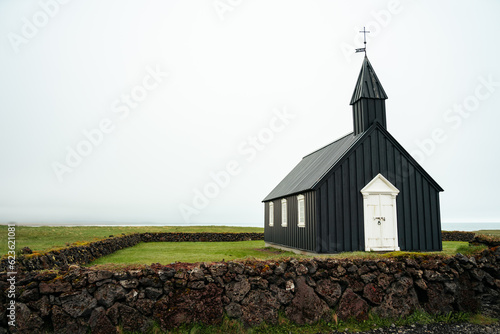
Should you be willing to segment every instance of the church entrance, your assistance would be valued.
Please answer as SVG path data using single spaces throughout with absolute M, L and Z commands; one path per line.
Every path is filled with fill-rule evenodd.
M 399 192 L 386 178 L 379 174 L 360 191 L 363 195 L 364 211 L 364 223 L 365 245 L 365 251 L 393 251 L 400 250 L 398 243 L 396 204 L 396 197 Z

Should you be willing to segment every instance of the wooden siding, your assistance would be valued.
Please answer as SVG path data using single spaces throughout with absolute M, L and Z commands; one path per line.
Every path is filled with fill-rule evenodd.
M 274 226 L 269 226 L 269 205 L 270 201 L 264 203 L 265 207 L 265 228 L 264 233 L 265 237 L 265 241 L 276 244 L 308 251 L 313 252 L 317 252 L 316 245 L 316 214 L 315 191 L 300 193 L 304 195 L 305 207 L 305 227 L 298 227 L 298 208 L 297 197 L 299 194 L 283 197 L 287 200 L 287 227 L 281 227 L 281 201 L 283 198 L 273 200 L 274 206 Z
M 377 120 L 385 129 L 386 127 L 386 118 L 385 101 L 377 99 L 365 99 L 363 98 L 353 104 L 353 122 L 354 134 L 356 135 L 365 131 Z
M 345 251 L 359 251 L 364 250 L 364 223 L 363 200 L 360 190 L 379 173 L 388 179 L 400 192 L 396 199 L 399 243 L 401 250 L 424 251 L 437 251 L 442 250 L 441 237 L 441 226 L 439 208 L 439 191 L 420 170 L 421 170 L 394 141 L 377 127 L 353 148 L 354 149 L 339 162 L 316 187 L 318 220 L 317 224 L 318 252 L 325 253 L 331 253 Z

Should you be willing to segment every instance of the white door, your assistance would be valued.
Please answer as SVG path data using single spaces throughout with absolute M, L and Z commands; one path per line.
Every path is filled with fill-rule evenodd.
M 367 245 L 364 246 L 370 250 L 396 250 L 397 247 L 396 240 L 397 235 L 394 222 L 393 215 L 394 208 L 393 205 L 392 196 L 385 194 L 370 194 L 367 199 L 367 209 L 365 223 L 368 226 Z
M 400 191 L 379 173 L 374 179 L 367 184 L 361 191 L 364 201 L 364 217 L 365 251 L 392 251 L 399 250 L 397 232 L 396 197 Z

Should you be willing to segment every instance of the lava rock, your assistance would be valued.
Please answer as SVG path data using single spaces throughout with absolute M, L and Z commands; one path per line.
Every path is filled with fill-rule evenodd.
M 297 277 L 297 291 L 294 298 L 286 309 L 286 314 L 289 319 L 299 324 L 305 324 L 303 323 L 311 324 L 316 322 L 321 319 L 326 319 L 330 311 L 328 306 L 325 301 L 318 297 L 314 291 L 314 289 L 306 284 L 306 280 L 302 277 Z
M 368 303 L 355 293 L 352 289 L 348 288 L 344 293 L 340 301 L 338 312 L 339 319 L 346 320 L 350 318 L 354 318 L 359 321 L 368 320 L 368 315 L 369 307 Z

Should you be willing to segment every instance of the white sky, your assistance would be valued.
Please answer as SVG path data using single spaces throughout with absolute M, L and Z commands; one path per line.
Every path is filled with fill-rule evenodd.
M 0 1 L 0 222 L 100 222 L 188 224 L 263 225 L 263 199 L 305 155 L 352 131 L 352 113 L 349 103 L 364 55 L 350 53 L 353 49 L 363 47 L 360 31 L 365 24 L 368 31 L 368 56 L 389 97 L 387 101 L 388 130 L 420 163 L 445 190 L 441 195 L 442 221 L 500 221 L 500 206 L 495 195 L 500 184 L 497 174 L 500 165 L 499 138 L 500 74 L 498 36 L 500 32 L 500 1 L 315 1 L 311 0 L 97 1 Z M 235 174 L 222 179 L 223 184 L 214 189 L 210 175 L 228 168 Z M 66 161 L 69 150 L 79 149 L 88 155 L 68 166 Z M 188 221 L 183 218 L 180 208 L 194 207 Z M 93 131 L 95 144 L 88 143 L 83 131 Z M 198 190 L 213 197 L 203 201 L 194 195 Z M 276 119 L 275 112 L 291 114 L 287 120 Z M 108 132 L 100 136 L 95 130 L 101 127 Z M 427 143 L 425 153 L 416 142 Z M 429 144 L 434 131 L 439 135 Z M 60 178 L 53 169 L 57 164 Z M 149 73 L 157 71 L 156 80 Z M 256 143 L 250 138 L 260 135 Z

